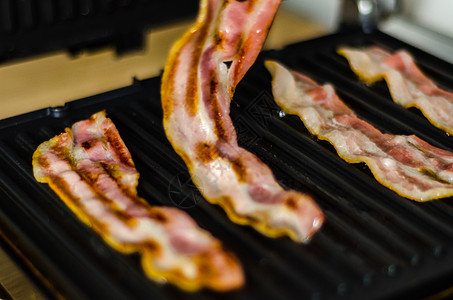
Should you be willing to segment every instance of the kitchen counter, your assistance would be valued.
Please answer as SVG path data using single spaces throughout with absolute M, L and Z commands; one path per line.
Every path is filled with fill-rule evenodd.
M 143 79 L 160 75 L 169 50 L 172 44 L 190 25 L 192 21 L 185 21 L 173 25 L 155 29 L 147 35 L 145 50 L 118 57 L 113 50 L 106 49 L 91 53 L 86 53 L 73 57 L 64 52 L 57 53 L 16 62 L 0 65 L 0 120 L 46 107 L 60 106 L 69 101 L 74 100 L 130 85 L 134 78 Z M 46 283 L 45 292 L 42 292 L 42 282 L 35 279 L 39 274 L 30 266 L 30 262 L 25 261 L 2 239 L 0 227 L 0 299 L 38 299 L 48 299 L 53 293 L 47 292 L 53 288 Z M 277 16 L 264 48 L 280 48 L 287 44 L 315 37 L 326 33 L 325 29 L 309 21 L 300 18 L 282 9 Z

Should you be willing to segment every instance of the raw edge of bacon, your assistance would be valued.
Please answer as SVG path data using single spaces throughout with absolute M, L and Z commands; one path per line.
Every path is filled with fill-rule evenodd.
M 412 135 L 408 136 L 384 134 L 365 121 L 358 118 L 353 111 L 349 108 L 339 99 L 331 85 L 318 85 L 315 81 L 300 73 L 290 70 L 276 62 L 268 60 L 265 64 L 272 76 L 272 88 L 275 102 L 288 114 L 294 114 L 299 116 L 309 131 L 318 138 L 329 141 L 335 148 L 340 157 L 350 163 L 365 162 L 377 180 L 382 184 L 404 197 L 418 201 L 426 201 L 439 198 L 453 196 L 453 153 L 435 147 Z
M 111 120 L 102 111 L 85 120 L 75 123 L 71 129 L 66 128 L 65 132 L 41 144 L 33 154 L 33 169 L 36 180 L 49 185 L 81 221 L 93 229 L 113 248 L 123 253 L 140 252 L 143 269 L 148 276 L 158 282 L 170 282 L 187 291 L 194 291 L 205 287 L 220 291 L 236 289 L 244 284 L 244 274 L 239 262 L 233 254 L 224 250 L 220 242 L 204 230 L 200 228 L 188 214 L 176 208 L 151 206 L 143 199 L 137 196 L 136 188 L 138 181 L 138 175 L 129 152 Z
M 394 102 L 406 108 L 415 107 L 420 110 L 430 123 L 448 133 L 453 135 L 453 92 L 444 90 L 440 88 L 419 69 L 411 55 L 406 50 L 400 50 L 393 53 L 388 52 L 381 48 L 376 46 L 372 46 L 365 48 L 339 47 L 337 52 L 348 60 L 350 66 L 359 79 L 369 84 L 384 78 L 389 88 L 390 93 Z
M 276 181 L 270 169 L 254 155 L 237 145 L 236 133 L 229 115 L 229 108 L 232 95 L 237 84 L 256 58 L 266 37 L 274 16 L 280 4 L 280 0 L 235 1 L 203 0 L 200 6 L 200 11 L 196 24 L 173 45 L 162 78 L 161 94 L 164 117 L 163 121 L 166 134 L 174 149 L 182 158 L 186 164 L 193 180 L 207 201 L 221 206 L 233 222 L 245 225 L 250 225 L 260 232 L 271 237 L 288 236 L 298 242 L 306 242 L 322 225 L 324 216 L 321 210 L 310 196 L 294 191 L 284 191 Z M 228 68 L 224 63 L 228 61 L 232 62 Z

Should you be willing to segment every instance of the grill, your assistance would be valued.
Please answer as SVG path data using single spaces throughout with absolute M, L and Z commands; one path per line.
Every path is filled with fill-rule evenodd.
M 453 89 L 452 66 L 381 32 L 344 31 L 317 39 L 288 46 L 284 50 L 263 52 L 238 87 L 232 105 L 231 116 L 237 129 L 239 144 L 254 153 L 272 168 L 282 186 L 311 193 L 326 214 L 326 223 L 307 245 L 299 245 L 286 238 L 270 239 L 245 226 L 233 225 L 219 207 L 208 204 L 193 185 L 183 162 L 173 151 L 163 132 L 159 92 L 160 78 L 135 81 L 127 87 L 68 103 L 63 107 L 49 108 L 0 121 L 0 225 L 8 239 L 33 265 L 41 279 L 46 278 L 61 295 L 70 299 L 239 299 L 262 298 L 289 299 L 397 299 L 422 298 L 451 286 L 453 271 L 453 199 L 419 203 L 405 199 L 377 183 L 364 164 L 350 165 L 339 159 L 332 146 L 311 136 L 297 117 L 282 114 L 272 99 L 270 77 L 263 65 L 263 58 L 274 58 L 322 82 L 332 82 L 340 96 L 360 117 L 372 123 L 382 131 L 397 134 L 415 134 L 438 147 L 453 150 L 452 138 L 429 124 L 418 111 L 403 109 L 392 102 L 385 83 L 379 82 L 371 86 L 360 83 L 344 59 L 334 52 L 339 45 L 378 45 L 390 50 L 405 48 L 413 54 L 421 69 L 443 87 Z M 185 293 L 170 285 L 159 285 L 147 279 L 142 272 L 137 255 L 123 255 L 109 248 L 92 230 L 81 223 L 46 185 L 37 183 L 32 176 L 31 155 L 40 143 L 62 132 L 64 128 L 102 109 L 112 118 L 130 151 L 140 173 L 139 194 L 153 205 L 177 206 L 189 213 L 201 226 L 223 241 L 226 247 L 236 253 L 245 268 L 247 282 L 244 288 L 235 292 L 219 293 L 205 290 L 194 293 Z

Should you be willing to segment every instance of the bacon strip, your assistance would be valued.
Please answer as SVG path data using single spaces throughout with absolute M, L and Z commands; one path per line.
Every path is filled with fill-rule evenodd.
M 359 76 L 359 78 L 369 84 L 384 78 L 387 83 L 394 102 L 406 108 L 415 107 L 419 109 L 432 124 L 450 134 L 453 134 L 453 93 L 439 88 L 434 82 L 424 75 L 416 65 L 413 59 L 408 52 L 401 50 L 393 54 L 374 46 L 369 48 L 359 49 L 344 47 L 338 48 L 338 53 L 347 58 L 353 71 Z
M 155 281 L 162 282 L 168 281 L 185 290 L 191 291 L 206 287 L 218 290 L 228 290 L 240 287 L 244 281 L 244 275 L 240 264 L 232 254 L 223 250 L 221 243 L 205 231 L 198 227 L 191 217 L 181 210 L 169 207 L 153 207 L 137 195 L 136 187 L 138 183 L 139 174 L 136 170 L 130 154 L 113 123 L 103 111 L 93 115 L 89 119 L 75 123 L 71 129 L 66 128 L 65 132 L 41 144 L 33 155 L 33 168 L 35 177 L 39 182 L 47 183 L 83 222 L 94 229 L 105 241 L 115 249 L 123 253 L 140 252 L 142 256 L 142 265 L 146 274 Z
M 161 93 L 164 116 L 164 125 L 167 136 L 176 151 L 184 160 L 196 185 L 207 201 L 221 206 L 233 222 L 252 226 L 263 234 L 273 237 L 287 235 L 296 241 L 306 241 L 323 223 L 323 214 L 310 196 L 293 191 L 285 191 L 276 181 L 270 169 L 254 155 L 238 146 L 235 129 L 229 116 L 229 107 L 235 87 L 255 60 L 266 37 L 281 0 L 252 0 L 240 1 L 202 0 L 198 21 L 173 47 L 166 65 L 162 80 Z M 230 68 L 225 64 L 226 60 L 231 62 Z
M 299 116 L 309 131 L 320 139 L 329 141 L 335 148 L 341 158 L 350 163 L 365 162 L 375 177 L 380 183 L 403 196 L 418 201 L 424 201 L 453 195 L 453 153 L 434 147 L 413 135 L 409 136 L 384 134 L 367 122 L 358 118 L 337 96 L 332 86 L 327 84 L 322 86 L 302 74 L 289 70 L 274 61 L 266 61 L 266 66 L 272 75 L 272 87 L 275 101 L 287 114 L 295 114 Z

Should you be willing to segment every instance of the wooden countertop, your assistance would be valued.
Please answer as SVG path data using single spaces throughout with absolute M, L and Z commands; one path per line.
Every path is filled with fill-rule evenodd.
M 169 50 L 174 41 L 192 24 L 191 20 L 153 30 L 146 36 L 146 45 L 145 50 L 119 57 L 115 55 L 113 50 L 107 49 L 93 53 L 84 53 L 76 57 L 71 57 L 68 53 L 62 52 L 40 57 L 36 57 L 19 62 L 0 65 L 0 119 L 51 106 L 59 106 L 69 101 L 85 97 L 129 85 L 134 77 L 141 79 L 157 76 L 163 68 Z M 278 13 L 264 48 L 279 48 L 290 43 L 314 37 L 324 33 L 323 28 L 281 9 Z

